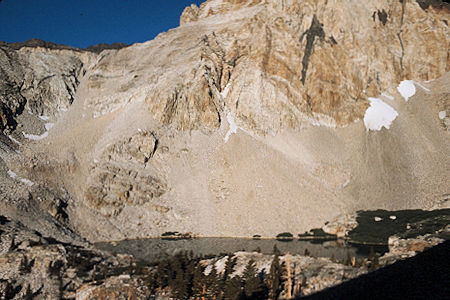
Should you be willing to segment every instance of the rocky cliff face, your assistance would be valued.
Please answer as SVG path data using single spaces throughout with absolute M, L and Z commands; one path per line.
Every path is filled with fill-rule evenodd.
M 64 215 L 64 225 L 93 241 L 152 236 L 169 230 L 214 236 L 272 236 L 284 231 L 299 233 L 343 213 L 370 208 L 397 209 L 419 207 L 448 206 L 446 168 L 448 158 L 449 72 L 449 11 L 446 5 L 412 1 L 372 1 L 361 3 L 352 1 L 230 0 L 208 0 L 199 7 L 187 7 L 180 19 L 180 27 L 161 34 L 152 41 L 118 50 L 105 50 L 98 54 L 81 51 L 23 47 L 19 50 L 1 46 L 1 116 L 3 190 L 10 192 L 17 183 L 26 193 L 19 197 L 12 192 L 4 193 L 6 199 L 38 198 L 44 189 L 54 195 L 35 205 L 55 218 Z M 384 128 L 376 132 L 365 126 L 369 106 Z M 387 106 L 396 112 L 387 124 L 382 112 Z M 396 89 L 402 80 L 408 80 L 406 89 Z M 412 96 L 407 103 L 402 96 L 407 92 Z
M 79 54 L 73 51 L 67 50 L 36 50 L 33 48 L 23 48 L 20 50 L 15 50 L 7 46 L 2 46 L 0 54 L 1 68 L 0 84 L 2 93 L 1 104 L 1 129 L 7 132 L 13 131 L 18 124 L 17 117 L 26 110 L 38 116 L 53 116 L 67 110 L 73 101 L 82 71 L 83 63 L 80 58 L 86 54 Z

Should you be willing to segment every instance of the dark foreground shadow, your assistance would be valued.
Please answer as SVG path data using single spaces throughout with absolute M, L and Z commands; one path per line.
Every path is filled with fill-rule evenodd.
M 396 262 L 394 264 L 343 283 L 335 287 L 324 290 L 315 294 L 297 299 L 309 299 L 313 300 L 320 299 L 450 299 L 450 240 L 421 253 L 414 257 Z

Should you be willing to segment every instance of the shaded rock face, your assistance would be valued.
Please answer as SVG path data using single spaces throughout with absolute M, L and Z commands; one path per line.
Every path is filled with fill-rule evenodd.
M 79 52 L 88 51 L 96 53 L 101 53 L 103 50 L 118 49 L 124 48 L 130 45 L 123 43 L 114 43 L 110 44 L 102 43 L 90 46 L 84 49 L 69 46 L 60 44 L 57 44 L 50 42 L 38 39 L 31 39 L 21 43 L 8 43 L 0 41 L 0 46 L 6 46 L 18 50 L 25 47 L 30 48 L 42 48 L 56 50 L 70 50 Z
M 300 233 L 341 215 L 361 209 L 393 209 L 447 207 L 448 185 L 444 177 L 448 148 L 449 15 L 446 6 L 412 1 L 373 1 L 362 3 L 352 1 L 234 0 L 209 0 L 200 5 L 187 7 L 180 19 L 180 27 L 161 34 L 152 41 L 123 48 L 119 45 L 91 48 L 95 53 L 34 42 L 27 46 L 0 45 L 0 128 L 3 132 L 0 141 L 0 184 L 8 211 L 16 217 L 14 203 L 24 203 L 33 198 L 33 212 L 43 211 L 50 227 L 62 224 L 92 241 L 153 236 L 169 231 L 174 231 L 213 236 L 275 236 L 281 232 Z M 367 131 L 361 121 L 369 105 L 368 97 L 380 97 L 398 113 L 389 130 Z M 406 103 L 395 87 L 404 79 L 414 80 L 416 94 Z M 24 208 L 20 215 L 23 222 L 27 219 Z M 332 230 L 346 232 L 339 224 Z M 28 225 L 38 223 L 28 218 Z
M 104 50 L 109 50 L 114 49 L 116 50 L 124 48 L 129 46 L 128 44 L 122 43 L 114 43 L 110 44 L 100 43 L 101 44 L 92 45 L 86 48 L 85 50 L 90 51 L 97 53 L 101 53 Z
M 90 283 L 95 286 L 104 281 L 108 282 L 123 278 L 122 273 L 128 273 L 138 276 L 129 281 L 148 293 L 146 285 L 142 279 L 144 273 L 150 274 L 149 268 L 136 267 L 137 262 L 131 257 L 124 255 L 112 256 L 89 247 L 64 243 L 55 239 L 43 236 L 39 232 L 31 230 L 22 224 L 0 215 L 0 299 L 73 299 L 86 293 L 83 289 L 83 284 Z M 114 286 L 109 295 L 115 297 L 128 282 L 121 281 L 121 286 Z M 131 275 L 124 275 L 129 279 Z M 134 293 L 141 297 L 140 293 Z M 129 288 L 124 291 L 130 292 Z
M 8 43 L 0 41 L 0 45 L 2 46 L 6 46 L 13 49 L 18 50 L 25 47 L 30 48 L 42 48 L 56 50 L 67 50 L 80 51 L 80 49 L 78 48 L 73 47 L 65 45 L 57 44 L 50 42 L 38 39 L 30 39 L 22 43 Z
M 416 0 L 416 1 L 420 6 L 423 9 L 428 9 L 430 6 L 434 8 L 440 9 L 444 8 L 445 9 L 450 10 L 450 4 L 447 2 L 449 1 L 435 0 Z
M 26 110 L 39 116 L 53 116 L 63 110 L 67 110 L 74 100 L 76 89 L 79 83 L 78 78 L 81 75 L 83 64 L 74 52 L 70 51 L 62 52 L 55 51 L 37 50 L 33 48 L 23 48 L 22 50 L 16 51 L 8 46 L 1 46 L 0 57 L 1 66 L 0 73 L 0 88 L 2 92 L 2 96 L 0 100 L 1 119 L 0 126 L 1 131 L 5 129 L 9 132 L 15 129 L 18 123 L 17 116 L 22 114 Z

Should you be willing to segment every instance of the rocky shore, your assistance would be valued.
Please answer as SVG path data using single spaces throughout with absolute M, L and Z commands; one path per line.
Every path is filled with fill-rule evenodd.
M 87 243 L 70 244 L 42 236 L 39 232 L 29 229 L 22 224 L 0 216 L 0 299 L 23 299 L 29 297 L 36 299 L 150 299 L 183 299 L 199 297 L 224 297 L 224 293 L 247 293 L 251 287 L 246 288 L 249 276 L 258 283 L 244 299 L 253 299 L 252 292 L 269 299 L 274 273 L 274 263 L 278 266 L 276 273 L 279 279 L 276 294 L 277 298 L 282 299 L 309 295 L 415 255 L 444 241 L 450 234 L 449 226 L 439 229 L 434 233 L 404 239 L 398 235 L 389 238 L 389 251 L 382 256 L 373 253 L 365 258 L 350 256 L 343 260 L 338 260 L 334 257 L 313 257 L 305 251 L 305 255 L 292 255 L 288 253 L 281 253 L 275 247 L 274 254 L 264 254 L 256 252 L 240 252 L 204 257 L 186 253 L 182 253 L 152 261 L 144 261 L 127 254 L 113 254 L 95 249 Z

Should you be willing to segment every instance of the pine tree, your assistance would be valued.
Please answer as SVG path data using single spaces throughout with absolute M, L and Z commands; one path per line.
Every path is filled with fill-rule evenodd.
M 303 276 L 301 284 L 301 288 L 304 289 L 307 285 L 307 280 L 306 276 Z
M 169 275 L 170 265 L 168 259 L 164 259 L 159 261 L 157 268 L 156 275 L 156 282 L 158 287 L 162 289 L 164 288 L 168 285 L 169 281 Z
M 270 269 L 269 277 L 268 279 L 269 295 L 270 299 L 277 299 L 279 294 L 281 290 L 281 278 L 282 270 L 280 265 L 279 258 L 278 254 L 275 254 Z
M 195 269 L 194 271 L 192 283 L 192 293 L 194 297 L 199 298 L 204 298 L 206 297 L 206 293 L 207 279 L 205 274 L 204 276 L 204 269 L 202 266 L 198 265 Z
M 220 286 L 221 281 L 217 273 L 217 271 L 214 265 L 213 266 L 211 271 L 206 278 L 206 283 L 207 289 L 208 299 L 215 299 L 219 297 L 221 293 L 221 284 Z
M 175 278 L 172 282 L 172 293 L 176 300 L 177 299 L 188 299 L 190 295 L 189 283 L 185 276 L 186 275 L 182 272 L 177 272 Z
M 173 287 L 178 274 L 183 273 L 184 273 L 181 256 L 177 255 L 178 256 L 173 257 L 170 262 L 170 267 L 168 271 L 168 285 L 172 287 Z
M 247 299 L 251 299 L 251 296 L 258 291 L 259 287 L 259 280 L 257 277 L 255 262 L 253 259 L 250 259 L 244 271 L 242 276 L 244 284 L 244 292 Z
M 310 256 L 310 252 L 307 247 L 304 252 L 304 256 Z
M 234 268 L 237 262 L 237 257 L 231 258 L 231 255 L 227 255 L 227 260 L 225 264 L 225 268 L 219 284 L 219 288 L 222 292 L 224 290 L 227 280 L 230 279 L 232 274 L 234 270 Z
M 281 255 L 281 253 L 277 246 L 275 245 L 277 244 L 274 244 L 273 249 L 273 254 L 275 255 L 279 255 L 277 256 Z
M 239 276 L 235 276 L 228 280 L 227 280 L 226 284 L 224 288 L 223 299 L 230 300 L 240 300 L 244 298 L 243 290 L 242 285 L 242 280 Z
M 248 263 L 243 273 L 242 279 L 244 284 L 243 286 L 244 290 L 244 299 L 250 299 L 254 300 L 263 299 L 267 299 L 267 289 L 263 281 L 263 276 L 258 276 L 255 262 L 252 258 Z
M 235 265 L 236 265 L 237 261 L 237 257 L 232 258 L 232 260 L 230 256 L 229 256 L 225 265 L 224 275 L 223 276 L 223 280 L 226 281 L 230 276 L 233 273 Z
M 185 273 L 184 271 L 185 280 L 187 281 L 189 294 L 191 294 L 192 289 L 194 280 L 194 274 L 196 270 L 196 267 L 198 263 L 196 259 L 190 258 L 193 256 L 190 256 L 185 267 Z
M 371 271 L 375 270 L 379 268 L 379 262 L 378 257 L 373 248 L 374 247 L 371 247 L 370 252 L 369 259 L 370 263 L 369 270 Z
M 345 263 L 345 265 L 350 266 L 352 265 L 352 258 L 349 252 L 347 250 L 347 257 Z

